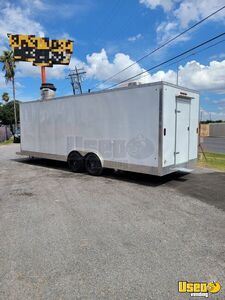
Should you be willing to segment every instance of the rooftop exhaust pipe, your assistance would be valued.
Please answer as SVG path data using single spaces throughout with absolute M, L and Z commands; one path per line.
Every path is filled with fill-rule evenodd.
M 40 86 L 41 94 L 41 100 L 47 100 L 51 99 L 55 97 L 55 93 L 56 89 L 54 85 L 55 84 L 47 83 L 42 83 L 41 88 Z

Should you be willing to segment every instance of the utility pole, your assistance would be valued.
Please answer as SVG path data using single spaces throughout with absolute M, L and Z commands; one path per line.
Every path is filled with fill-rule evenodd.
M 14 110 L 15 127 L 14 130 L 15 132 L 13 133 L 17 132 L 17 115 L 16 106 L 16 102 L 15 87 L 15 79 L 13 75 L 12 80 L 13 94 Z
M 82 90 L 81 83 L 83 79 L 83 78 L 86 73 L 83 68 L 79 68 L 75 67 L 75 69 L 70 71 L 70 72 L 66 78 L 66 79 L 70 79 L 70 81 L 72 88 L 74 96 L 76 94 L 76 90 L 78 90 L 80 94 L 82 94 Z
M 177 74 L 176 79 L 176 85 L 178 85 L 179 81 L 179 62 L 177 62 L 177 69 L 176 76 Z

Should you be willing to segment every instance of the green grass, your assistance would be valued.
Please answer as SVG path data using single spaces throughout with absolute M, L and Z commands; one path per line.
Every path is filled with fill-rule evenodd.
M 225 171 L 225 154 L 214 153 L 206 152 L 205 151 L 206 160 L 202 153 L 199 154 L 199 158 L 198 163 L 200 167 L 204 167 L 216 169 L 221 171 Z
M 2 142 L 0 142 L 0 146 L 3 145 L 7 145 L 13 143 L 13 137 L 9 138 L 9 139 Z

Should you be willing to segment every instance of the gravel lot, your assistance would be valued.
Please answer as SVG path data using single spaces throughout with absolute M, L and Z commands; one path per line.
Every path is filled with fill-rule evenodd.
M 19 299 L 23 300 L 36 299 L 149 299 L 159 300 L 190 299 L 189 295 L 178 294 L 178 280 L 197 281 L 219 280 L 223 289 L 217 294 L 210 294 L 210 299 L 225 299 L 225 173 L 199 169 L 188 175 L 177 174 L 160 179 L 155 177 L 131 173 L 115 174 L 108 171 L 101 177 L 92 177 L 86 174 L 74 174 L 69 171 L 64 163 L 44 160 L 22 158 L 14 153 L 19 150 L 19 145 L 0 146 L 0 300 Z

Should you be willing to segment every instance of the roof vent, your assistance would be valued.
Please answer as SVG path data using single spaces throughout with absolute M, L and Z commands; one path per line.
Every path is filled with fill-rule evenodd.
M 54 85 L 54 84 L 49 83 L 45 83 L 43 84 L 42 84 L 40 88 L 41 92 L 41 100 L 46 100 L 51 99 L 55 97 L 55 93 L 56 89 Z

